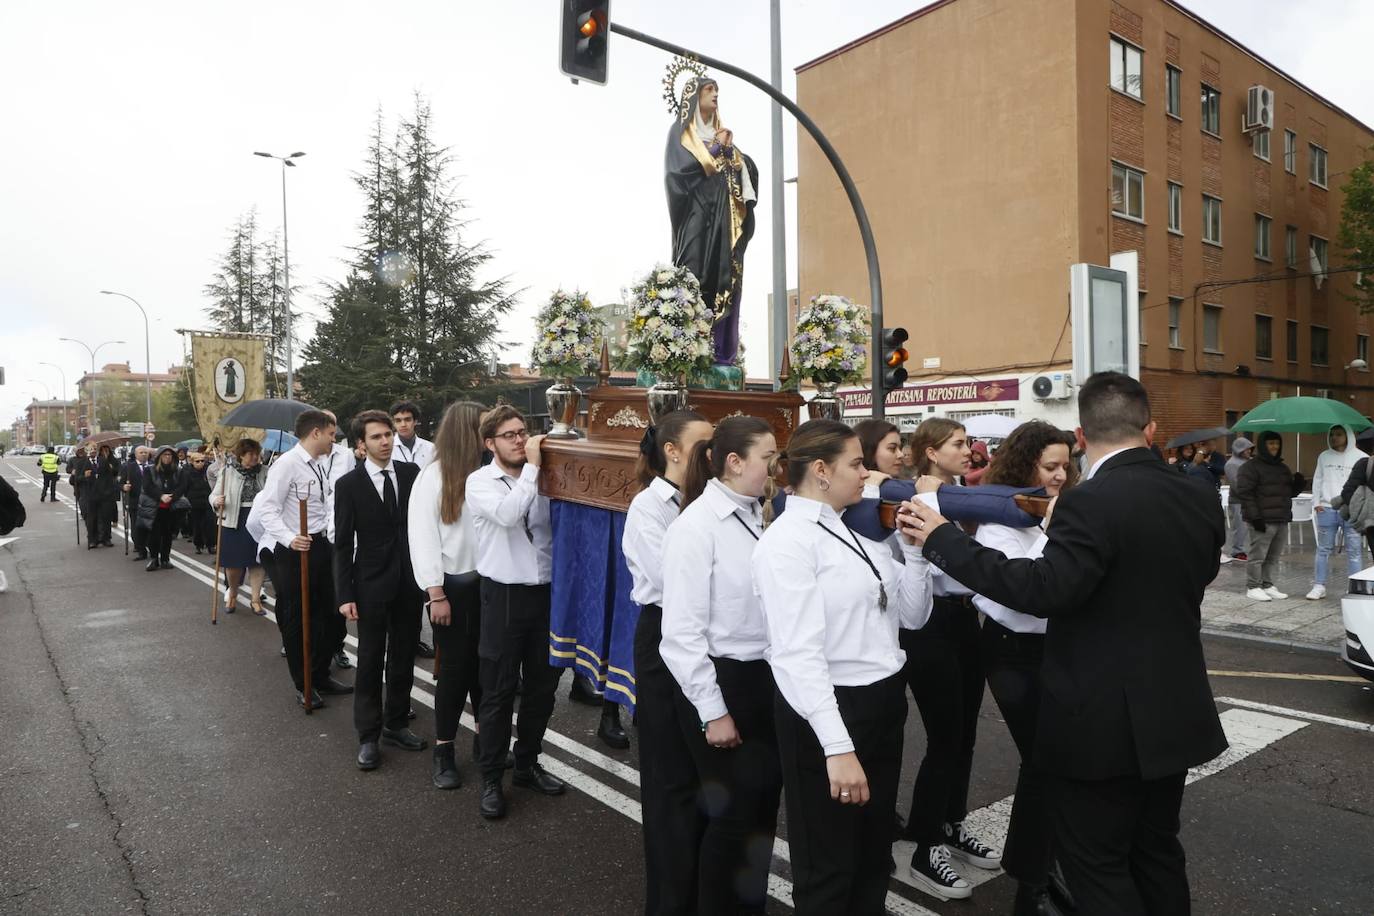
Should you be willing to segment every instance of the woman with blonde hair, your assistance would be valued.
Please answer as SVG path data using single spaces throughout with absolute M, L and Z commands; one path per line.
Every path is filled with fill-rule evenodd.
M 433 457 L 416 479 L 408 506 L 408 539 L 416 584 L 426 592 L 426 605 L 438 653 L 432 781 L 437 789 L 455 789 L 461 785 L 453 745 L 464 703 L 470 697 L 475 713 L 480 701 L 477 652 L 480 629 L 480 580 L 476 571 L 475 538 L 470 513 L 465 511 L 466 485 L 469 475 L 481 465 L 483 446 L 478 431 L 485 405 L 465 400 L 447 406 L 433 446 Z M 479 753 L 474 737 L 474 757 Z

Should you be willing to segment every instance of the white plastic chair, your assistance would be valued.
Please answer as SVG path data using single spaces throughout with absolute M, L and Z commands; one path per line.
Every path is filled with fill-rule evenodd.
M 1310 522 L 1313 528 L 1315 537 L 1316 527 L 1316 521 L 1313 509 L 1314 496 L 1310 493 L 1302 493 L 1292 499 L 1292 522 Z M 1292 541 L 1292 524 L 1288 528 L 1287 542 L 1291 546 Z

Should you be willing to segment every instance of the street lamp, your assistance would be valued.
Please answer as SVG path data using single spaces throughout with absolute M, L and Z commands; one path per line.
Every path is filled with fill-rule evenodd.
M 59 399 L 63 401 L 62 422 L 63 434 L 63 441 L 66 442 L 68 433 L 67 404 L 65 397 L 66 384 L 64 370 L 59 366 L 50 362 L 40 361 L 40 364 L 57 369 L 62 379 L 62 385 Z
M 150 337 L 150 327 L 146 311 L 136 299 L 123 293 L 101 289 L 100 294 L 118 296 L 127 299 L 135 304 L 139 309 L 143 316 L 145 324 L 145 378 L 146 400 L 146 415 L 145 436 L 148 428 L 152 426 L 151 413 L 151 382 Z
M 292 340 L 293 336 L 290 300 L 291 290 L 289 276 L 289 237 L 287 221 L 286 167 L 296 167 L 294 160 L 304 156 L 305 152 L 293 152 L 286 156 L 279 156 L 266 152 L 256 151 L 253 155 L 280 161 L 282 165 L 281 173 L 282 189 L 284 288 L 284 301 L 285 323 L 284 334 L 286 369 L 286 398 L 294 397 L 294 381 Z M 275 365 L 273 371 L 275 379 Z
M 95 433 L 98 420 L 96 413 L 96 370 L 96 355 L 100 349 L 107 345 L 116 344 L 126 344 L 123 340 L 106 341 L 100 344 L 93 349 L 88 345 L 77 339 L 61 337 L 60 341 L 77 343 L 85 348 L 89 352 L 91 360 L 91 412 L 88 425 L 91 431 Z

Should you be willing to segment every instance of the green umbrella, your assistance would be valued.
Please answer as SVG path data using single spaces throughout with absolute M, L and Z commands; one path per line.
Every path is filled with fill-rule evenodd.
M 1288 397 L 1266 401 L 1250 411 L 1233 426 L 1233 431 L 1265 431 L 1322 434 L 1334 426 L 1350 426 L 1357 432 L 1374 426 L 1370 420 L 1348 405 L 1337 400 L 1313 397 Z

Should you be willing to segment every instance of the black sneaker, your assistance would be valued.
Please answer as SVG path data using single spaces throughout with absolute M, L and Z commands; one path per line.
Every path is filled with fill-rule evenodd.
M 987 870 L 999 870 L 1001 863 L 1001 852 L 988 846 L 967 831 L 962 821 L 952 825 L 946 823 L 943 827 L 945 839 L 944 844 L 952 854 L 977 867 Z
M 910 871 L 917 888 L 941 900 L 968 899 L 972 894 L 972 887 L 950 864 L 948 850 L 942 845 L 926 846 L 918 842 L 912 856 Z

